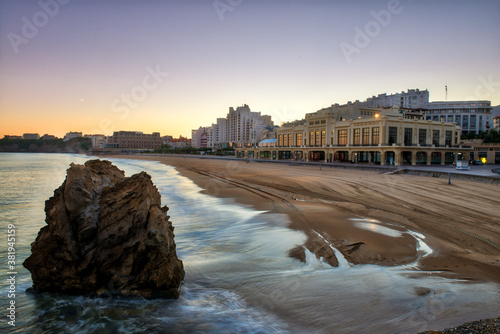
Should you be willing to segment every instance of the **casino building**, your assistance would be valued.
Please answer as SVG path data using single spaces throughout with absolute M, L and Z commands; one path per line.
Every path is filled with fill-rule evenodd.
M 236 149 L 236 156 L 247 158 L 304 161 L 367 163 L 384 165 L 451 164 L 457 160 L 468 160 L 472 147 L 460 146 L 461 127 L 452 122 L 426 120 L 424 111 L 417 109 L 406 109 L 398 107 L 382 108 L 365 107 L 356 102 L 343 105 L 336 104 L 313 113 L 305 114 L 305 119 L 283 124 L 277 130 L 277 140 L 276 147 L 245 147 Z

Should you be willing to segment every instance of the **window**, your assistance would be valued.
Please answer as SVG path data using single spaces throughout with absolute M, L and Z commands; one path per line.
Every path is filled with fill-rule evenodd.
M 389 127 L 389 144 L 392 144 L 397 142 L 397 136 L 398 128 L 396 127 Z
M 312 130 L 309 134 L 309 145 L 312 146 L 313 146 L 314 140 L 314 133 Z
M 321 131 L 321 141 L 320 145 L 323 146 L 325 145 L 326 137 L 326 131 Z
M 407 146 L 411 146 L 412 144 L 412 128 L 405 128 L 404 131 L 404 145 Z
M 283 143 L 284 141 L 284 146 L 287 147 L 289 146 L 288 138 L 288 134 L 286 134 L 284 135 L 284 139 Z
M 451 146 L 452 144 L 452 131 L 446 131 L 445 134 L 445 145 Z
M 426 129 L 419 129 L 419 145 L 423 146 L 426 145 L 426 138 L 427 134 Z
M 468 129 L 469 125 L 469 115 L 463 115 L 462 128 L 467 129 Z
M 362 144 L 365 145 L 369 145 L 369 136 L 370 128 L 363 128 L 362 131 Z
M 378 145 L 379 143 L 379 139 L 380 133 L 379 135 L 380 129 L 379 127 L 373 127 L 372 130 L 372 145 Z
M 470 127 L 471 129 L 475 129 L 476 127 L 476 115 L 471 115 L 470 118 Z
M 432 144 L 436 146 L 439 146 L 439 140 L 440 134 L 440 130 L 433 130 L 433 139 Z
M 316 131 L 315 136 L 315 146 L 319 146 L 320 144 L 320 142 L 319 131 Z
M 459 127 L 460 125 L 461 127 L 461 115 L 456 115 L 455 117 L 455 121 Z
M 356 129 L 354 129 L 353 144 L 355 145 L 359 145 L 360 143 L 360 129 L 358 128 Z
M 339 130 L 338 133 L 338 145 L 343 145 L 343 146 L 347 145 L 347 130 Z
M 296 136 L 296 146 L 302 146 L 302 133 L 297 133 Z
M 278 135 L 278 145 L 280 148 L 283 144 L 283 135 L 279 134 L 281 135 Z

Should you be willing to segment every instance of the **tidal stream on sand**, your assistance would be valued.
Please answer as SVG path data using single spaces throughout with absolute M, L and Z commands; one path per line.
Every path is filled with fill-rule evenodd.
M 257 211 L 233 202 L 200 193 L 200 188 L 173 168 L 156 162 L 116 159 L 109 159 L 129 176 L 143 170 L 147 171 L 162 195 L 162 205 L 167 205 L 175 231 L 178 257 L 184 262 L 186 277 L 179 300 L 107 299 L 29 294 L 24 291 L 31 286 L 30 274 L 22 265 L 40 228 L 44 226 L 44 203 L 63 181 L 70 162 L 83 163 L 90 157 L 65 154 L 21 154 L 1 153 L 0 158 L 0 202 L 3 233 L 0 240 L 2 261 L 1 281 L 3 318 L 0 329 L 4 333 L 95 333 L 129 333 L 138 332 L 161 333 L 284 333 L 288 332 L 341 333 L 415 333 L 422 330 L 448 327 L 468 321 L 497 316 L 500 312 L 500 285 L 493 283 L 471 283 L 420 271 L 414 266 L 343 265 L 335 268 L 319 260 L 307 250 L 305 264 L 287 255 L 289 250 L 306 242 L 304 233 L 288 229 L 288 216 Z M 16 327 L 7 325 L 7 227 L 8 223 L 16 226 Z M 375 222 L 356 217 L 353 223 L 398 237 L 398 232 Z M 407 230 L 415 237 L 422 257 L 433 251 L 425 243 L 425 236 Z

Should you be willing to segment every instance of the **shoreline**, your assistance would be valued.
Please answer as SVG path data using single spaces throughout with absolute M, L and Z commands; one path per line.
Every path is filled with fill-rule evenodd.
M 290 250 L 289 255 L 304 261 L 304 247 L 333 266 L 338 266 L 338 261 L 331 246 L 335 247 L 352 264 L 374 264 L 384 266 L 412 265 L 425 272 L 470 281 L 492 281 L 500 283 L 500 247 L 500 219 L 494 208 L 499 208 L 498 186 L 455 180 L 450 186 L 445 179 L 409 175 L 327 168 L 320 170 L 305 166 L 248 163 L 244 160 L 201 159 L 167 156 L 105 155 L 98 158 L 112 158 L 157 161 L 173 167 L 182 175 L 190 179 L 206 193 L 217 197 L 234 199 L 238 203 L 250 206 L 257 210 L 285 214 L 290 218 L 290 228 L 304 232 L 307 237 L 306 243 Z M 433 252 L 425 256 L 416 248 L 424 242 Z M 414 235 L 424 235 L 421 240 Z

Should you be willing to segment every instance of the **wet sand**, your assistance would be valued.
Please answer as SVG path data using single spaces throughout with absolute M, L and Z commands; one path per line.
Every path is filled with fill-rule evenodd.
M 334 266 L 339 263 L 330 245 L 336 247 L 351 264 L 375 264 L 384 266 L 407 265 L 417 265 L 420 270 L 443 276 L 474 281 L 500 281 L 500 188 L 496 185 L 454 180 L 450 186 L 447 180 L 420 176 L 383 174 L 377 171 L 366 171 L 310 166 L 292 166 L 280 164 L 170 156 L 117 155 L 108 157 L 158 161 L 174 167 L 183 175 L 191 179 L 208 194 L 223 198 L 232 198 L 237 202 L 264 211 L 287 214 L 291 221 L 290 228 L 303 231 L 308 237 L 305 245 L 300 245 L 290 250 L 290 256 L 304 260 L 304 247 Z M 423 241 L 432 249 L 432 253 L 423 258 L 414 231 L 425 237 Z

